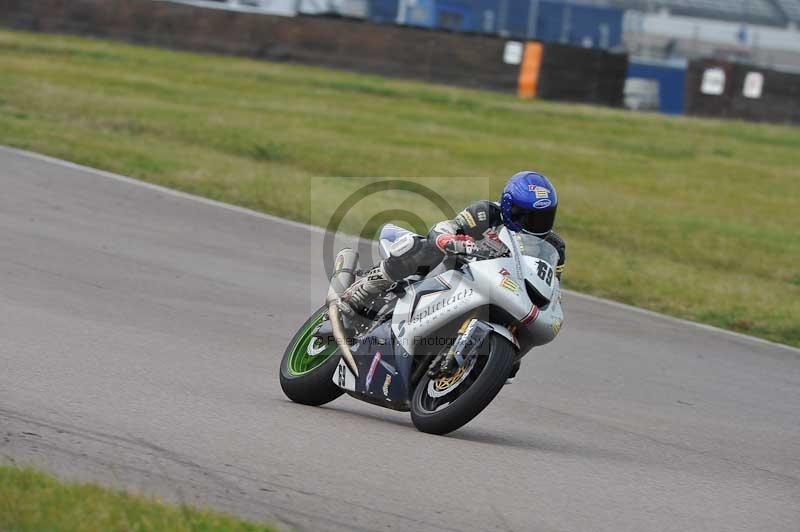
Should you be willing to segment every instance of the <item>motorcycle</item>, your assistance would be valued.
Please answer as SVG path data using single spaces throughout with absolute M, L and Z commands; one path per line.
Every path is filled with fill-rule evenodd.
M 555 273 L 559 254 L 551 244 L 537 237 L 502 228 L 495 236 L 509 250 L 505 257 L 489 258 L 478 254 L 450 255 L 428 275 L 407 278 L 373 301 L 363 316 L 342 316 L 336 301 L 355 280 L 359 254 L 347 247 L 337 254 L 326 304 L 316 311 L 296 333 L 284 353 L 280 369 L 280 384 L 287 397 L 297 403 L 320 406 L 346 393 L 356 399 L 393 410 L 410 411 L 413 424 L 424 433 L 445 434 L 462 427 L 484 410 L 518 369 L 520 361 L 532 348 L 551 342 L 559 332 L 563 319 L 560 282 Z M 410 232 L 390 224 L 384 227 L 379 238 L 380 255 L 387 259 L 392 242 Z

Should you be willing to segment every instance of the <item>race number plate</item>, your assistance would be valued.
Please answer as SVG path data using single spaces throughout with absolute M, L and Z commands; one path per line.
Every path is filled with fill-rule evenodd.
M 332 378 L 333 382 L 342 389 L 350 391 L 355 391 L 356 387 L 356 378 L 346 365 L 343 360 L 340 360 L 337 369 Z

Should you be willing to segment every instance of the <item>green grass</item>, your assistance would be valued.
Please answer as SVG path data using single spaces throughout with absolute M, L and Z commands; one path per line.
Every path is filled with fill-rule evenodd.
M 429 184 L 456 206 L 497 192 L 507 175 L 533 167 L 552 177 L 560 192 L 559 230 L 568 240 L 567 287 L 666 313 L 800 346 L 800 128 L 644 115 L 582 106 L 520 101 L 511 96 L 430 85 L 300 66 L 176 52 L 79 38 L 2 31 L 0 39 L 0 143 L 21 147 L 298 220 L 325 226 L 336 201 L 365 182 L 355 177 L 404 176 Z M 405 193 L 385 194 L 385 208 L 415 210 L 427 224 L 442 216 L 434 207 Z M 347 217 L 343 229 L 359 233 L 367 214 Z M 459 176 L 480 176 L 478 182 L 459 180 Z
M 91 485 L 73 485 L 60 482 L 50 476 L 32 470 L 0 466 L 0 530 L 7 532 L 82 531 L 87 532 L 164 530 L 169 531 L 221 532 L 256 531 L 270 532 L 274 529 L 265 526 L 245 522 L 222 514 L 185 507 L 174 507 L 157 501 Z

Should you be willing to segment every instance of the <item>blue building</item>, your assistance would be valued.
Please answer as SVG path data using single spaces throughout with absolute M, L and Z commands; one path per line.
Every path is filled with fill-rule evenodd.
M 616 8 L 586 5 L 579 5 L 556 1 L 543 0 L 530 2 L 529 18 L 535 20 L 535 33 L 526 32 L 526 38 L 585 47 L 609 49 L 622 45 L 622 31 L 624 11 Z
M 507 38 L 563 43 L 578 46 L 608 49 L 619 46 L 622 41 L 623 10 L 615 8 L 576 4 L 560 0 L 371 0 L 370 19 L 382 23 L 394 23 L 455 31 L 500 35 Z

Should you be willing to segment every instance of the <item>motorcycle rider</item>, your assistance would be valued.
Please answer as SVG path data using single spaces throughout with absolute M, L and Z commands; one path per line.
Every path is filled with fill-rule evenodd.
M 473 254 L 485 258 L 493 258 L 505 255 L 509 251 L 499 239 L 497 233 L 504 224 L 512 232 L 523 232 L 537 236 L 549 242 L 560 253 L 555 275 L 560 279 L 565 265 L 565 243 L 552 229 L 558 205 L 557 193 L 551 182 L 544 176 L 536 172 L 524 171 L 513 175 L 505 186 L 499 203 L 484 200 L 473 203 L 457 215 L 455 219 L 440 222 L 433 227 L 426 238 L 418 235 L 407 234 L 395 241 L 390 250 L 390 257 L 382 261 L 344 292 L 340 307 L 344 313 L 351 316 L 365 307 L 374 297 L 390 288 L 394 283 L 414 274 L 425 274 L 442 262 L 447 254 Z

